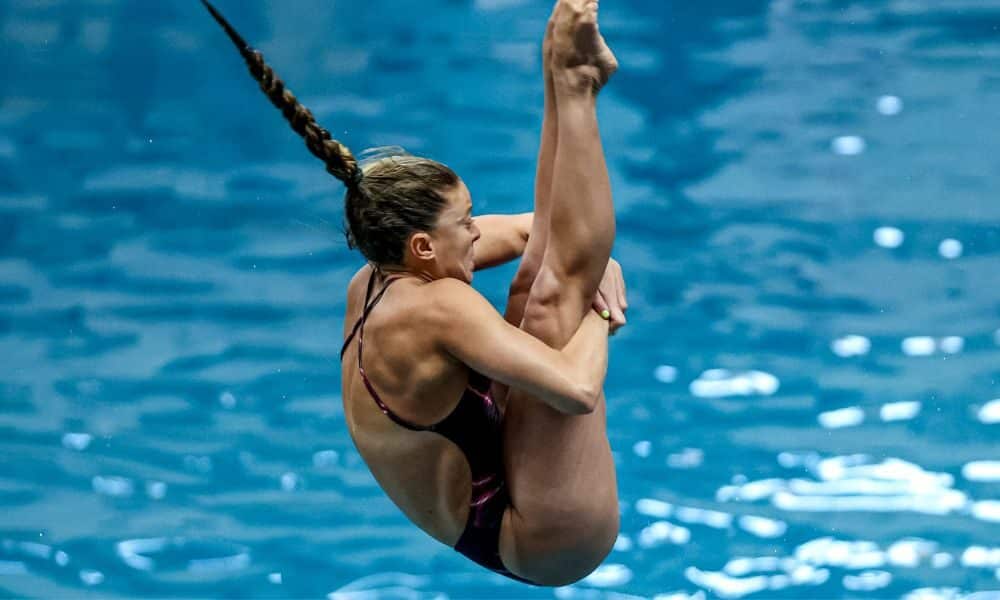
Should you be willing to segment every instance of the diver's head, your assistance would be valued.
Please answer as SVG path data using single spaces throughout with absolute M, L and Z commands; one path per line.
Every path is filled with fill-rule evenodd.
M 467 187 L 449 167 L 431 160 L 396 152 L 377 150 L 378 156 L 363 163 L 361 175 L 345 182 L 348 188 L 345 196 L 346 232 L 349 245 L 358 248 L 369 261 L 379 266 L 406 270 L 433 278 L 452 277 L 471 282 L 473 265 L 473 243 L 479 238 L 479 231 L 471 215 L 471 199 Z

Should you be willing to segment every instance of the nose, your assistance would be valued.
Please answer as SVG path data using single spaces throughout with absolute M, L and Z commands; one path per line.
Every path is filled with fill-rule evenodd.
M 477 224 L 473 220 L 473 229 L 474 235 L 473 242 L 478 241 L 478 240 L 481 236 L 481 232 Z

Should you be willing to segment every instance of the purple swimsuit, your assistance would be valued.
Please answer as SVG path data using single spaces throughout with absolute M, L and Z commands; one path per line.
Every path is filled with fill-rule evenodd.
M 438 423 L 428 426 L 412 424 L 392 412 L 379 396 L 367 376 L 362 363 L 364 324 L 371 311 L 397 277 L 387 278 L 384 287 L 369 304 L 374 281 L 374 271 L 368 282 L 363 313 L 345 342 L 341 354 L 341 359 L 354 335 L 358 334 L 358 367 L 365 385 L 377 405 L 385 415 L 400 426 L 413 431 L 431 431 L 439 434 L 456 444 L 465 456 L 471 469 L 472 487 L 468 517 L 465 528 L 455 547 L 458 552 L 490 570 L 519 581 L 530 583 L 508 571 L 504 566 L 499 555 L 499 537 L 502 519 L 509 502 L 505 481 L 502 453 L 502 415 L 490 395 L 490 379 L 470 369 L 468 384 L 455 409 Z

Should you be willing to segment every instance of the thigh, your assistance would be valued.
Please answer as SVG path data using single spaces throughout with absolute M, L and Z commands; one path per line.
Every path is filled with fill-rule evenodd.
M 618 532 L 618 506 L 614 465 L 606 433 L 606 408 L 603 395 L 595 411 L 589 415 L 569 416 L 557 412 L 519 390 L 511 390 L 504 427 L 504 455 L 507 478 L 513 508 L 501 540 L 501 555 L 512 570 L 537 582 L 557 584 L 584 576 L 597 566 L 610 550 Z M 522 329 L 555 347 L 562 347 L 579 325 L 584 311 L 589 309 L 589 301 L 584 305 L 580 283 L 564 279 L 542 265 L 526 304 Z

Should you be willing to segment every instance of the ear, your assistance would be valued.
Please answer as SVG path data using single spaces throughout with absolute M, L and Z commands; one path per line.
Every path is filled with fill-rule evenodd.
M 425 232 L 417 232 L 410 236 L 408 244 L 410 252 L 415 259 L 422 261 L 428 261 L 435 259 L 435 250 L 433 246 L 433 241 L 430 235 Z

